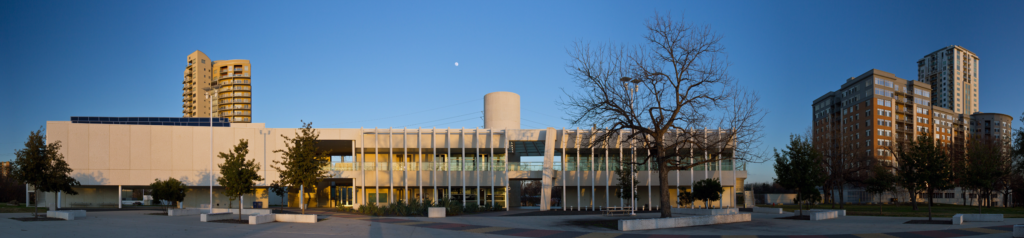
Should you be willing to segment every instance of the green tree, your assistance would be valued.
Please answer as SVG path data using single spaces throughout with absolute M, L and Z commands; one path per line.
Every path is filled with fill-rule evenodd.
M 892 173 L 890 168 L 877 163 L 872 167 L 872 177 L 865 181 L 865 191 L 877 195 L 879 198 L 880 215 L 882 215 L 882 195 L 886 192 L 895 190 L 896 178 Z
M 282 153 L 282 160 L 273 161 L 281 166 L 273 165 L 271 166 L 280 173 L 280 181 L 283 186 L 298 187 L 305 188 L 306 193 L 299 193 L 302 197 L 314 190 L 316 184 L 320 183 L 324 177 L 328 176 L 328 171 L 326 166 L 329 162 L 329 158 L 330 151 L 321 151 L 318 146 L 319 133 L 311 126 L 312 122 L 307 123 L 303 122 L 303 126 L 295 134 L 292 138 L 282 135 L 285 140 L 286 149 L 273 151 Z M 308 207 L 309 200 L 305 199 L 305 206 L 300 205 L 303 215 L 307 205 Z
M 992 191 L 995 189 L 997 184 L 1012 173 L 1011 169 L 1012 165 L 1011 150 L 1006 146 L 1006 142 L 997 138 L 986 138 L 975 138 L 969 141 L 967 149 L 966 175 L 965 186 L 971 188 L 978 190 L 978 204 L 980 213 L 983 199 L 991 204 Z
M 931 136 L 922 135 L 910 142 L 906 142 L 898 141 L 895 145 L 895 150 L 893 154 L 897 163 L 897 171 L 899 184 L 903 186 L 911 196 L 916 211 L 917 205 L 916 193 L 920 191 L 928 192 L 929 220 L 932 220 L 932 210 L 934 191 L 951 188 L 953 179 L 952 164 L 948 156 L 947 151 L 944 151 Z
M 717 178 L 710 178 L 702 180 L 695 182 L 692 189 L 693 191 L 693 198 L 697 200 L 703 201 L 706 210 L 710 207 L 710 202 L 716 201 L 722 198 L 721 194 L 724 190 L 721 185 L 721 184 Z
M 246 194 L 250 194 L 255 192 L 255 181 L 263 181 L 263 178 L 258 174 L 259 166 L 254 160 L 246 160 L 245 158 L 249 152 L 247 139 L 240 139 L 240 142 L 235 146 L 233 150 L 226 153 L 220 152 L 218 157 L 224 159 L 224 163 L 218 165 L 221 171 L 221 177 L 217 179 L 219 184 L 225 187 L 225 195 L 234 200 Z M 241 220 L 242 210 L 241 198 L 239 201 L 239 220 Z
M 24 148 L 15 152 L 16 158 L 13 164 L 12 175 L 20 182 L 26 184 L 31 185 L 36 193 L 36 199 L 38 204 L 38 198 L 42 196 L 39 192 L 61 192 L 75 196 L 77 192 L 73 190 L 72 186 L 79 186 L 80 184 L 77 180 L 70 176 L 73 171 L 69 166 L 60 152 L 61 144 L 59 140 L 48 144 L 45 141 L 45 137 L 44 133 L 41 129 L 31 133 L 24 144 Z M 33 212 L 33 216 L 38 216 L 38 205 L 37 208 Z
M 639 182 L 635 175 L 638 171 L 637 166 L 632 166 L 629 164 L 623 164 L 616 168 L 615 172 L 617 176 L 617 184 L 618 188 L 616 191 L 616 196 L 619 198 L 629 200 L 628 204 L 632 206 L 638 196 L 638 194 L 632 191 L 636 191 L 637 185 Z M 633 195 L 632 200 L 630 197 L 631 193 Z M 632 178 L 632 181 L 629 179 Z
M 178 207 L 186 196 L 188 189 L 186 185 L 177 179 L 169 178 L 165 180 L 156 179 L 151 185 L 153 199 L 158 201 L 163 200 L 172 202 L 172 206 Z
M 692 192 L 681 188 L 679 189 L 681 190 L 677 196 L 677 204 L 682 207 L 688 205 L 692 207 L 693 202 L 696 200 Z
M 790 144 L 781 153 L 776 149 L 774 156 L 776 161 L 774 167 L 776 174 L 775 182 L 787 189 L 792 189 L 796 191 L 798 200 L 808 197 L 803 193 L 817 192 L 816 186 L 822 185 L 826 178 L 820 162 L 821 158 L 821 154 L 814 148 L 808 140 L 798 135 L 791 135 Z M 799 215 L 802 216 L 802 206 L 798 202 L 799 208 Z
M 284 198 L 283 197 L 286 191 L 285 187 L 281 185 L 279 181 L 274 181 L 271 185 L 269 189 L 272 193 L 277 195 L 278 197 L 282 197 L 282 203 Z

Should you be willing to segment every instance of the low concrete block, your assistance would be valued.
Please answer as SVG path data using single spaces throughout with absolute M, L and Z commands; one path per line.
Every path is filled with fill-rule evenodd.
M 753 212 L 756 213 L 776 214 L 782 214 L 783 212 L 782 208 L 777 208 L 759 207 L 753 207 Z
M 48 218 L 55 218 L 69 220 L 75 220 L 75 216 L 73 213 L 62 211 L 47 211 L 47 214 L 46 214 Z
M 810 219 L 810 220 L 814 221 L 819 220 L 834 219 L 838 217 L 838 212 L 836 211 L 814 211 L 809 213 Z
M 229 219 L 235 218 L 239 217 L 235 214 L 227 213 L 211 213 L 207 214 L 201 214 L 201 222 L 207 222 L 211 221 Z
M 952 224 L 955 225 L 962 225 L 963 221 L 963 215 L 961 214 L 957 214 L 953 216 L 952 220 Z
M 1003 214 L 955 214 L 958 215 L 962 215 L 963 222 L 1003 222 L 1004 218 Z
M 846 210 L 842 209 L 810 209 L 808 210 L 813 212 L 816 211 L 836 211 L 838 215 L 838 216 L 843 217 L 841 216 L 846 216 Z
M 248 219 L 250 225 L 254 225 L 259 224 L 274 222 L 276 219 L 276 214 L 265 214 L 263 215 L 250 215 Z
M 275 221 L 280 222 L 304 223 L 317 223 L 317 216 L 311 214 L 307 215 L 299 214 L 275 214 Z
M 719 215 L 738 214 L 740 209 L 736 208 L 714 209 L 702 209 L 680 208 L 671 208 L 672 213 L 684 214 L 693 215 Z
M 1013 228 L 1013 237 L 1016 238 L 1024 238 L 1024 225 L 1014 225 Z
M 255 214 L 259 215 L 272 214 L 272 209 L 241 209 L 241 214 L 246 215 L 250 215 Z M 214 208 L 213 211 L 215 213 L 228 213 L 237 214 L 239 213 L 239 209 L 235 208 L 236 209 L 220 208 Z
M 446 208 L 444 207 L 429 207 L 428 210 L 428 217 L 431 218 L 444 218 L 446 215 Z
M 58 210 L 61 212 L 67 212 L 72 214 L 77 218 L 82 218 L 86 217 L 86 210 Z
M 209 213 L 209 209 L 188 208 L 186 209 L 177 209 L 171 208 L 167 210 L 168 216 L 177 216 L 196 215 L 205 214 Z
M 656 229 L 694 226 L 741 222 L 746 222 L 751 221 L 751 214 L 730 214 L 726 215 L 711 215 L 684 217 L 663 218 L 643 219 L 618 220 L 618 230 L 623 231 L 645 230 Z

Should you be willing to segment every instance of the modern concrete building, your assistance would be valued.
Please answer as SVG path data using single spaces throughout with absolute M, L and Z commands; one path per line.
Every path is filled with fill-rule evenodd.
M 625 166 L 620 161 L 641 158 L 647 151 L 634 149 L 628 142 L 608 143 L 594 147 L 585 146 L 590 135 L 607 132 L 599 130 L 541 128 L 537 129 L 519 129 L 519 95 L 507 92 L 495 92 L 484 96 L 485 128 L 318 128 L 321 150 L 328 150 L 333 158 L 327 166 L 331 175 L 315 188 L 309 207 L 331 207 L 394 202 L 399 200 L 448 198 L 469 203 L 519 206 L 518 181 L 539 181 L 541 185 L 540 210 L 591 207 L 623 206 L 629 204 L 615 196 L 617 177 L 614 171 Z M 263 123 L 236 123 L 232 120 L 215 121 L 212 126 L 201 118 L 111 118 L 76 117 L 69 121 L 48 121 L 46 131 L 48 141 L 63 141 L 62 153 L 74 171 L 72 175 L 82 183 L 79 195 L 63 196 L 59 202 L 63 206 L 112 206 L 122 203 L 156 179 L 177 178 L 192 187 L 184 203 L 186 207 L 199 207 L 209 203 L 210 172 L 223 159 L 210 157 L 214 153 L 228 151 L 242 139 L 250 141 L 248 158 L 260 163 L 260 173 L 268 180 L 260 182 L 256 194 L 244 197 L 246 208 L 252 205 L 247 201 L 262 201 L 266 204 L 277 203 L 281 198 L 271 196 L 266 189 L 271 182 L 278 179 L 278 172 L 269 166 L 283 155 L 274 150 L 285 149 L 285 136 L 295 136 L 297 128 L 266 128 Z M 669 175 L 671 192 L 688 189 L 693 181 L 718 177 L 725 188 L 724 200 L 714 206 L 736 206 L 734 193 L 739 192 L 747 175 L 742 164 L 727 160 L 686 171 L 672 171 Z M 657 173 L 653 166 L 639 165 L 638 207 L 678 206 L 675 201 L 659 201 Z M 214 182 L 215 207 L 226 207 L 228 200 L 218 192 L 223 189 Z M 298 206 L 298 188 L 289 188 L 288 205 Z M 557 187 L 565 192 L 561 199 L 552 198 L 552 190 Z M 706 157 L 702 151 L 692 151 L 697 160 Z
M 183 90 L 183 118 L 208 117 L 212 114 L 218 117 L 228 118 L 232 123 L 251 123 L 251 63 L 247 60 L 230 60 L 212 61 L 202 52 L 198 50 L 187 56 L 187 65 L 184 73 Z M 210 99 L 206 96 L 208 88 L 213 98 L 212 109 Z
M 958 114 L 970 115 L 979 111 L 978 93 L 979 85 L 979 59 L 976 54 L 960 46 L 952 45 L 928 54 L 918 61 L 918 80 L 930 85 L 933 90 L 932 104 L 949 109 Z

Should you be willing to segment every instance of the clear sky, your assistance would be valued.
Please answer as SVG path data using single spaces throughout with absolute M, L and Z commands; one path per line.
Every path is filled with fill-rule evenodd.
M 273 128 L 299 127 L 300 120 L 313 121 L 315 127 L 345 128 L 372 127 L 482 127 L 482 96 L 491 91 L 510 91 L 521 95 L 523 128 L 570 127 L 557 103 L 567 90 L 576 90 L 566 70 L 567 48 L 574 41 L 640 43 L 644 21 L 659 12 L 710 26 L 724 36 L 733 76 L 744 86 L 758 91 L 762 97 L 761 106 L 767 109 L 765 149 L 784 147 L 790 133 L 802 133 L 810 127 L 812 99 L 839 87 L 844 80 L 874 68 L 891 72 L 904 79 L 916 80 L 916 61 L 926 54 L 950 45 L 960 45 L 980 55 L 980 107 L 983 112 L 999 112 L 1019 118 L 1024 110 L 1019 92 L 1024 86 L 1024 1 L 507 1 L 413 1 L 403 2 L 381 1 L 172 1 L 1 1 L 0 14 L 0 161 L 12 160 L 29 133 L 51 121 L 67 121 L 72 116 L 130 116 L 181 117 L 181 78 L 188 54 L 199 49 L 215 60 L 236 59 L 252 60 L 253 119 Z M 770 162 L 750 166 L 750 182 L 769 181 L 774 175 Z

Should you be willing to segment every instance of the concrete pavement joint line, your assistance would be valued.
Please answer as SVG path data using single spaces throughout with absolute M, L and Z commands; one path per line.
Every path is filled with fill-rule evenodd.
M 608 237 L 622 238 L 633 237 L 670 237 L 693 238 L 759 238 L 792 237 L 796 236 L 808 238 L 814 237 L 821 238 L 849 238 L 853 237 L 866 238 L 934 238 L 957 237 L 991 234 L 1007 233 L 1012 231 L 1012 225 L 985 227 L 938 230 L 879 233 L 855 234 L 805 235 L 686 235 L 641 234 L 631 233 L 616 233 L 565 231 L 483 226 L 456 223 L 426 222 L 395 218 L 378 218 L 355 215 L 333 216 L 337 217 L 362 220 L 366 221 L 444 230 L 449 230 L 483 234 L 529 237 L 544 237 L 548 238 L 569 237 L 603 238 Z

